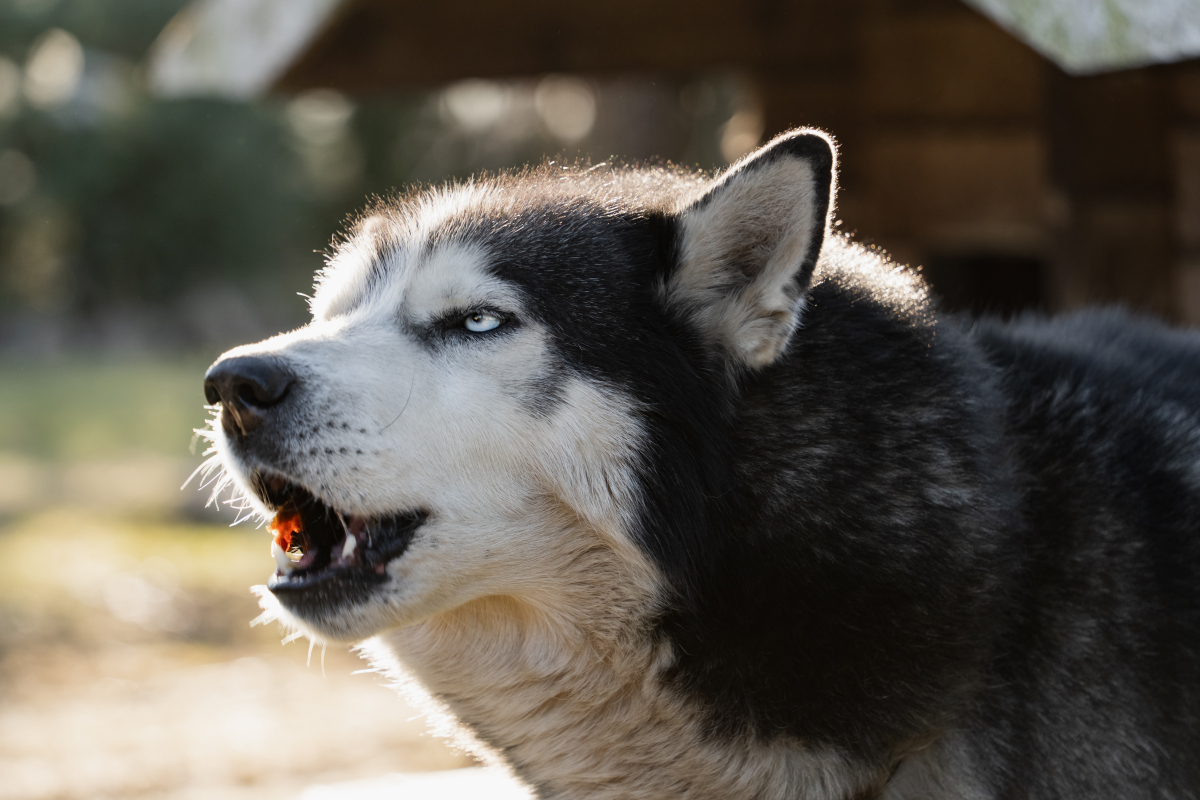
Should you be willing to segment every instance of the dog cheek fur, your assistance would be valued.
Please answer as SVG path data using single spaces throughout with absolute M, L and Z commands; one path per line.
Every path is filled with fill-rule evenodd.
M 627 798 L 632 791 L 644 796 L 707 796 L 715 784 L 731 794 L 778 796 L 801 785 L 818 797 L 836 797 L 865 780 L 863 773 L 836 752 L 799 751 L 784 743 L 764 744 L 745 734 L 732 743 L 712 740 L 705 715 L 691 702 L 674 692 L 665 678 L 674 660 L 673 645 L 651 635 L 668 591 L 661 573 L 628 529 L 642 501 L 636 468 L 646 449 L 635 403 L 613 390 L 603 391 L 590 382 L 570 382 L 543 427 L 541 474 L 547 490 L 540 501 L 530 500 L 522 526 L 509 526 L 505 554 L 497 554 L 496 571 L 521 573 L 524 586 L 482 595 L 414 625 L 382 634 L 368 649 L 373 661 L 388 673 L 414 677 L 471 732 L 463 741 L 481 743 L 484 752 L 502 753 L 518 774 L 550 797 Z

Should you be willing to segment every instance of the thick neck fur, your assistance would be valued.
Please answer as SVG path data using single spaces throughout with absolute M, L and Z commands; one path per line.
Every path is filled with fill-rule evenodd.
M 985 644 L 990 585 L 982 578 L 997 520 L 1005 518 L 990 469 L 992 433 L 961 442 L 952 432 L 964 426 L 986 426 L 981 381 L 967 382 L 952 370 L 964 360 L 947 356 L 966 346 L 952 329 L 939 329 L 916 280 L 848 247 L 833 247 L 817 278 L 803 332 L 779 364 L 745 381 L 736 428 L 721 436 L 719 392 L 663 390 L 682 420 L 699 420 L 693 436 L 677 419 L 649 425 L 661 467 L 640 475 L 646 536 L 633 548 L 628 530 L 551 505 L 540 520 L 554 546 L 529 570 L 530 590 L 483 598 L 377 640 L 372 653 L 382 665 L 411 674 L 482 743 L 546 798 L 851 798 L 879 791 L 898 755 L 934 737 L 971 687 Z M 936 565 L 935 614 L 912 589 Z M 907 491 L 906 477 L 916 475 L 945 490 L 933 498 Z M 732 513 L 744 486 L 752 513 Z
M 813 752 L 791 741 L 766 742 L 749 737 L 708 737 L 699 708 L 691 707 L 663 684 L 662 677 L 673 658 L 669 645 L 652 639 L 649 616 L 659 604 L 644 580 L 630 580 L 630 565 L 606 545 L 602 536 L 576 520 L 560 533 L 581 544 L 561 564 L 556 589 L 534 598 L 495 597 L 478 600 L 412 627 L 387 633 L 366 646 L 371 660 L 400 679 L 412 676 L 484 745 L 484 758 L 498 756 L 544 798 L 692 798 L 843 798 L 861 787 L 862 777 L 835 751 Z

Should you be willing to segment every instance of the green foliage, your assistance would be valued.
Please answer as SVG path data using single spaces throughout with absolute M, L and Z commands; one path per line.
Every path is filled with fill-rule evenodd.
M 33 45 L 52 28 L 62 28 L 78 38 L 86 53 L 82 88 L 69 102 L 43 109 L 23 100 L 0 117 L 0 154 L 15 152 L 32 164 L 36 186 L 16 203 L 0 204 L 0 313 L 24 309 L 76 316 L 121 307 L 169 307 L 190 291 L 213 285 L 238 287 L 252 295 L 285 298 L 310 288 L 312 274 L 337 228 L 368 192 L 385 193 L 403 181 L 390 154 L 398 131 L 413 120 L 412 103 L 380 102 L 349 127 L 348 153 L 370 169 L 349 170 L 333 188 L 315 183 L 310 155 L 287 116 L 287 98 L 252 104 L 212 99 L 156 100 L 146 95 L 133 61 L 141 61 L 157 34 L 183 4 L 183 0 L 0 0 L 0 55 L 24 65 Z
M 25 113 L 5 131 L 4 142 L 27 154 L 38 168 L 41 203 L 30 203 L 7 214 L 10 227 L 45 225 L 54 214 L 68 217 L 68 257 L 63 276 L 70 305 L 81 310 L 119 302 L 160 302 L 206 280 L 238 280 L 304 261 L 303 271 L 311 272 L 314 260 L 307 255 L 324 243 L 330 226 L 314 225 L 315 208 L 298 193 L 297 177 L 304 169 L 285 141 L 280 115 L 272 108 L 200 100 L 143 104 L 128 117 L 89 127 L 63 125 L 46 113 Z
M 18 61 L 23 59 L 29 44 L 48 28 L 56 27 L 71 31 L 85 46 L 101 49 L 133 59 L 140 59 L 168 21 L 186 4 L 187 0 L 0 0 L 0 52 Z
M 535 82 L 492 88 L 506 110 L 482 127 L 464 122 L 440 94 L 349 99 L 320 91 L 250 103 L 210 99 L 166 100 L 149 97 L 144 86 L 144 53 L 185 0 L 0 0 L 0 211 L 0 348 L 11 350 L 59 337 L 50 349 L 91 345 L 87 337 L 121 314 L 177 323 L 175 332 L 152 342 L 169 324 L 141 333 L 146 346 L 218 341 L 230 325 L 206 303 L 218 296 L 220 308 L 273 329 L 295 322 L 295 293 L 310 291 L 311 279 L 334 235 L 370 195 L 387 196 L 413 182 L 438 182 L 449 178 L 584 152 L 606 159 L 610 142 L 637 143 L 644 134 L 675 131 L 657 139 L 655 154 L 709 166 L 716 161 L 721 121 L 729 119 L 740 91 L 729 80 L 698 81 L 672 111 L 672 92 L 632 93 L 667 110 L 646 120 L 639 101 L 625 103 L 620 85 L 608 89 L 610 139 L 558 141 L 535 112 Z M 55 90 L 37 75 L 67 74 Z M 628 127 L 635 135 L 611 138 Z

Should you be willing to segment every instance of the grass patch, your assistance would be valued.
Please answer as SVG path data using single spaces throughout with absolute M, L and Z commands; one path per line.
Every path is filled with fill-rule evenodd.
M 253 583 L 262 583 L 275 566 L 269 554 L 270 535 L 248 523 L 235 528 L 172 522 L 151 522 L 62 510 L 35 515 L 0 529 L 0 601 L 15 591 L 61 592 L 69 586 L 122 569 L 133 569 L 154 558 L 162 577 L 183 588 L 242 593 Z
M 39 362 L 10 359 L 0 360 L 0 450 L 36 458 L 63 461 L 117 457 L 148 453 L 186 458 L 193 428 L 202 426 L 206 419 L 202 386 L 203 374 L 210 360 L 202 355 L 168 360 L 162 357 L 133 360 L 68 359 Z

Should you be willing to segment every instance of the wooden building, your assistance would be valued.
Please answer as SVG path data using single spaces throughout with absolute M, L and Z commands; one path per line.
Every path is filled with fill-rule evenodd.
M 327 87 L 351 94 L 442 86 L 465 77 L 495 79 L 556 73 L 607 77 L 634 74 L 678 82 L 717 70 L 736 70 L 749 77 L 761 104 L 764 137 L 797 125 L 821 127 L 842 144 L 839 213 L 844 228 L 923 269 L 952 307 L 1008 311 L 1035 305 L 1052 310 L 1115 301 L 1178 320 L 1200 323 L 1200 61 L 1184 61 L 1074 78 L 987 17 L 958 0 L 609 0 L 603 3 L 556 0 L 402 2 L 397 0 L 308 0 L 321 6 L 321 24 L 277 64 L 268 81 L 277 92 Z

